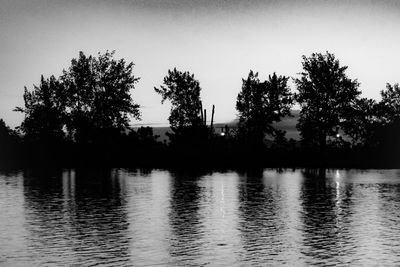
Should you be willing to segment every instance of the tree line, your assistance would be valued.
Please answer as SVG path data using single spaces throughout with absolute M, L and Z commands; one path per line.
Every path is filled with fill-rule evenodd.
M 40 83 L 31 89 L 25 88 L 23 96 L 24 106 L 16 107 L 15 111 L 23 113 L 24 118 L 20 126 L 13 130 L 0 120 L 0 140 L 3 151 L 1 155 L 2 162 L 18 161 L 25 162 L 56 162 L 72 164 L 91 162 L 109 162 L 131 164 L 137 162 L 149 164 L 160 163 L 179 165 L 183 162 L 193 161 L 201 164 L 239 162 L 258 162 L 262 164 L 272 163 L 277 165 L 364 164 L 378 162 L 394 165 L 400 149 L 398 138 L 400 131 L 400 89 L 398 84 L 387 84 L 381 95 L 380 101 L 361 97 L 360 83 L 346 75 L 347 66 L 342 66 L 333 53 L 317 53 L 302 57 L 302 70 L 296 79 L 273 73 L 264 81 L 260 80 L 257 72 L 250 71 L 247 78 L 242 79 L 242 86 L 236 100 L 236 108 L 238 115 L 238 126 L 233 128 L 226 126 L 222 135 L 216 133 L 212 125 L 207 125 L 206 112 L 202 107 L 200 82 L 189 71 L 169 70 L 160 86 L 153 89 L 161 98 L 161 102 L 169 101 L 171 105 L 169 143 L 158 142 L 151 127 L 131 128 L 130 123 L 132 119 L 141 120 L 140 106 L 132 99 L 131 92 L 141 79 L 133 74 L 134 62 L 127 63 L 124 59 L 114 59 L 114 52 L 107 51 L 96 56 L 87 56 L 82 52 L 60 76 L 41 77 Z M 284 132 L 273 125 L 289 115 L 296 104 L 300 109 L 299 119 L 296 126 L 301 136 L 301 141 L 287 140 Z M 297 92 L 292 91 L 288 83 L 292 78 Z M 274 140 L 267 144 L 266 139 Z

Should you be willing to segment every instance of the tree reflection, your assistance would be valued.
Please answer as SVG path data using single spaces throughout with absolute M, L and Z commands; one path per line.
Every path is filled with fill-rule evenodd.
M 301 198 L 303 213 L 300 218 L 303 223 L 303 232 L 304 236 L 302 250 L 303 254 L 309 257 L 312 262 L 344 264 L 349 257 L 345 257 L 355 252 L 352 246 L 348 243 L 351 238 L 350 219 L 351 197 L 353 193 L 353 188 L 352 184 L 340 184 L 338 176 L 332 177 L 327 175 L 326 169 L 320 169 L 318 170 L 307 170 L 303 171 L 304 179 L 301 190 Z
M 123 187 L 116 171 L 110 170 L 82 170 L 72 170 L 49 172 L 33 172 L 25 173 L 24 178 L 25 207 L 27 224 L 27 228 L 30 233 L 30 248 L 39 253 L 44 250 L 49 250 L 51 255 L 59 255 L 59 257 L 52 259 L 44 257 L 46 261 L 74 264 L 78 263 L 83 264 L 92 261 L 105 262 L 117 259 L 122 262 L 129 260 L 129 236 L 127 232 L 128 226 L 125 198 L 123 194 Z
M 280 237 L 280 232 L 284 226 L 284 221 L 281 220 L 279 203 L 279 195 L 278 188 L 271 184 L 265 185 L 264 178 L 263 169 L 255 169 L 241 174 L 242 180 L 239 185 L 239 225 L 243 241 L 243 247 L 245 251 L 245 261 L 255 263 L 264 262 L 273 258 L 282 251 L 282 247 L 277 243 L 281 242 Z
M 201 244 L 201 236 L 204 234 L 201 229 L 201 219 L 199 215 L 201 191 L 202 190 L 199 185 L 199 178 L 205 174 L 203 173 L 194 171 L 190 172 L 172 172 L 170 207 L 169 222 L 171 228 L 172 236 L 170 239 L 170 253 L 172 257 L 177 259 L 181 263 L 186 265 L 191 264 L 197 265 L 193 262 L 184 262 L 185 259 L 194 259 L 199 258 L 199 252 Z

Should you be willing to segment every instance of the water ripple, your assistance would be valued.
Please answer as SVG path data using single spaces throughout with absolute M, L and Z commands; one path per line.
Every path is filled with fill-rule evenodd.
M 378 170 L 357 171 L 329 170 L 322 174 L 315 170 L 280 171 L 265 170 L 242 173 L 229 172 L 208 174 L 192 172 L 178 173 L 163 171 L 142 172 L 114 169 L 110 170 L 87 170 L 29 171 L 0 175 L 0 265 L 33 266 L 252 266 L 278 265 L 301 266 L 317 265 L 326 266 L 373 265 L 400 266 L 400 173 L 396 170 Z

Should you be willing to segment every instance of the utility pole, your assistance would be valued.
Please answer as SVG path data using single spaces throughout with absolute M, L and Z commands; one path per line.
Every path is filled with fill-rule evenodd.
M 211 120 L 210 131 L 212 135 L 213 132 L 213 125 L 214 119 L 215 107 L 213 104 L 212 111 L 212 115 Z

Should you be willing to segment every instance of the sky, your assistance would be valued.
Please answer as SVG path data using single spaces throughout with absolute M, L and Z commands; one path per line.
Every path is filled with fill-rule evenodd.
M 253 0 L 241 1 L 205 0 L 201 1 L 155 0 L 115 0 L 111 1 L 97 0 L 78 1 L 22 0 L 0 0 L 0 115 L 10 127 L 18 126 L 23 118 L 23 114 L 12 111 L 17 106 L 23 106 L 23 94 L 24 86 L 31 90 L 40 80 L 40 75 L 47 77 L 51 75 L 59 76 L 70 64 L 72 58 L 76 58 L 81 50 L 87 55 L 116 49 L 115 58 L 135 63 L 134 74 L 141 78 L 132 92 L 133 101 L 141 105 L 142 121 L 132 121 L 133 124 L 167 125 L 170 107 L 168 103 L 161 105 L 161 97 L 154 92 L 154 87 L 160 86 L 168 70 L 175 67 L 179 70 L 192 72 L 200 83 L 203 106 L 209 110 L 215 105 L 215 121 L 223 123 L 235 119 L 237 114 L 235 108 L 236 98 L 241 88 L 242 81 L 252 69 L 264 80 L 272 73 L 296 78 L 301 70 L 302 55 L 310 56 L 314 52 L 331 52 L 340 60 L 341 64 L 349 67 L 347 73 L 350 78 L 359 79 L 362 96 L 380 100 L 380 90 L 385 89 L 386 83 L 400 83 L 400 1 L 322 1 L 263 1 Z

